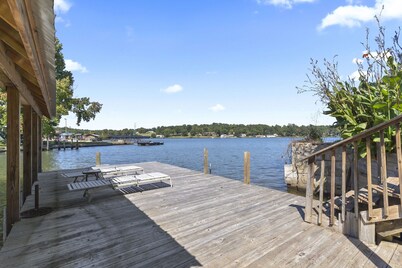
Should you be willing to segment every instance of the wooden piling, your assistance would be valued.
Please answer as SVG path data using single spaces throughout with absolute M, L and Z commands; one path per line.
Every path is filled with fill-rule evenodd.
M 23 202 L 25 202 L 27 196 L 31 194 L 32 182 L 32 124 L 32 110 L 31 106 L 27 105 L 23 105 L 23 138 L 24 136 L 23 145 Z
M 250 184 L 250 152 L 244 152 L 244 183 L 246 184 Z
M 101 154 L 102 153 L 98 152 L 96 154 L 96 166 L 102 165 L 101 164 Z
M 8 235 L 14 223 L 19 221 L 20 207 L 19 186 L 20 148 L 20 96 L 16 87 L 7 87 L 7 103 L 8 101 L 7 110 L 7 155 L 6 188 L 6 234 Z
M 204 174 L 208 174 L 208 149 L 206 148 L 204 148 Z

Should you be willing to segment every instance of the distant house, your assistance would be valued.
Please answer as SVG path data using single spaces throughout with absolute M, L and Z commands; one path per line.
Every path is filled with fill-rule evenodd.
M 163 135 L 156 135 L 156 138 L 165 138 L 165 136 Z
M 74 133 L 64 132 L 66 133 L 63 133 L 59 134 L 59 140 L 61 141 L 65 141 L 73 139 L 74 135 Z
M 230 134 L 223 134 L 219 137 L 222 138 L 236 138 L 234 135 Z
M 82 139 L 87 142 L 92 142 L 99 141 L 101 140 L 99 135 L 95 134 L 84 134 L 83 136 L 82 134 Z

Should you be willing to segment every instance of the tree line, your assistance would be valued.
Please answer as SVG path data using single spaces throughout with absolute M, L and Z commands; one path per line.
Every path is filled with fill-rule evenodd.
M 162 135 L 165 137 L 209 137 L 218 137 L 221 135 L 233 135 L 237 137 L 246 136 L 251 137 L 259 135 L 277 135 L 281 137 L 297 136 L 300 137 L 310 137 L 314 139 L 327 136 L 336 136 L 340 133 L 332 126 L 324 125 L 317 126 L 313 125 L 305 125 L 299 126 L 294 124 L 290 124 L 281 126 L 279 125 L 251 124 L 250 125 L 238 124 L 212 123 L 214 124 L 200 124 L 169 126 L 160 126 L 152 128 L 139 128 L 135 130 L 126 128 L 119 130 L 106 129 L 100 130 L 92 130 L 72 129 L 70 128 L 66 131 L 73 133 L 87 134 L 90 133 L 99 135 L 103 140 L 115 136 L 133 136 L 135 132 L 137 136 L 146 134 L 155 138 L 158 135 Z M 64 128 L 60 128 L 60 132 L 64 132 Z

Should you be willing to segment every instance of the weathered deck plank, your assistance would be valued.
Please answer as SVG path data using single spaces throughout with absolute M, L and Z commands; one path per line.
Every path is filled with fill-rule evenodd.
M 402 255 L 402 247 L 398 245 L 367 246 L 359 241 L 334 232 L 330 229 L 303 222 L 304 198 L 254 185 L 245 185 L 241 182 L 214 175 L 202 173 L 161 163 L 151 162 L 134 164 L 144 168 L 146 172 L 159 171 L 171 176 L 174 187 L 163 187 L 159 184 L 150 185 L 151 190 L 123 195 L 118 191 L 107 188 L 95 192 L 91 203 L 86 202 L 80 191 L 69 192 L 66 185 L 72 181 L 55 172 L 44 174 L 40 177 L 40 205 L 54 208 L 53 212 L 45 216 L 23 220 L 16 224 L 0 253 L 0 263 L 6 267 L 107 267 L 111 266 L 150 267 L 185 267 L 196 266 L 219 267 L 229 266 L 244 267 L 265 267 L 269 266 L 282 267 L 332 267 L 385 266 L 400 267 Z M 33 199 L 30 195 L 23 209 L 33 208 Z

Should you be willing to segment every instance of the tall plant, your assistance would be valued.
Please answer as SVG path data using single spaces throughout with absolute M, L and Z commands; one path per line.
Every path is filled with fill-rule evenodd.
M 384 27 L 380 25 L 378 18 L 378 34 L 374 39 L 376 46 L 374 50 L 371 49 L 369 39 L 369 30 L 367 30 L 366 39 L 364 46 L 366 50 L 361 59 L 356 61 L 358 65 L 358 81 L 350 78 L 346 80 L 342 80 L 338 70 L 338 65 L 335 59 L 331 61 L 324 59 L 323 67 L 320 67 L 317 60 L 311 60 L 311 75 L 308 75 L 307 83 L 302 87 L 297 89 L 300 93 L 308 91 L 319 97 L 321 101 L 326 107 L 324 114 L 330 115 L 336 119 L 335 125 L 339 130 L 342 138 L 348 138 L 376 125 L 385 122 L 402 113 L 401 95 L 402 77 L 402 48 L 399 42 L 400 34 L 400 28 L 395 33 L 392 40 L 392 46 L 387 48 L 385 45 L 386 40 Z M 393 150 L 391 141 L 396 132 L 390 128 L 385 134 L 385 139 L 388 151 Z M 379 137 L 374 137 L 374 141 L 378 141 Z

